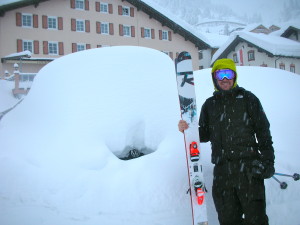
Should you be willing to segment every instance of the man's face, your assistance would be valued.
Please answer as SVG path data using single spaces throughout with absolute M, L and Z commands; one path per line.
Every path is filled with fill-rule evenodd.
M 235 74 L 233 70 L 227 69 L 222 69 L 215 71 L 214 76 L 220 89 L 225 90 L 225 91 L 229 90 L 233 87 L 234 83 L 234 79 L 236 75 Z
M 231 89 L 233 87 L 234 81 L 233 79 L 229 80 L 226 78 L 224 78 L 224 79 L 220 81 L 221 80 L 217 80 L 218 85 L 221 89 L 226 91 Z

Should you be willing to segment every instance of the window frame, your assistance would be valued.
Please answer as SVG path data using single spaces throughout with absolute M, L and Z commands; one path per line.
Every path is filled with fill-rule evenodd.
M 239 63 L 238 55 L 239 54 L 235 53 L 233 55 L 233 60 L 235 63 Z
M 280 63 L 279 65 L 279 69 L 284 70 L 285 70 L 285 64 L 284 63 Z
M 75 0 L 75 9 L 80 10 L 85 10 L 85 0 Z
M 59 47 L 58 42 L 53 41 L 49 41 L 48 44 L 48 55 L 59 55 Z
M 34 51 L 34 44 L 32 40 L 22 40 L 22 51 L 26 51 L 27 50 L 31 52 L 32 54 Z M 31 49 L 28 49 L 28 47 L 25 48 L 26 45 L 30 43 L 31 45 Z
M 85 21 L 80 19 L 76 19 L 75 23 L 76 21 L 76 32 L 85 32 Z M 82 26 L 82 30 L 79 30 L 79 26 L 81 28 Z M 83 24 L 78 24 L 78 23 L 82 23 Z
M 77 43 L 76 46 L 76 50 L 77 52 L 86 50 L 86 44 L 82 43 Z
M 167 41 L 169 40 L 169 32 L 166 30 L 162 30 L 162 40 Z
M 144 31 L 144 38 L 148 39 L 152 39 L 152 35 L 151 28 L 146 28 L 145 26 Z
M 122 6 L 122 16 L 126 16 L 130 17 L 130 7 L 126 6 Z M 128 12 L 123 12 L 126 10 Z
M 123 25 L 123 36 L 127 37 L 131 37 L 131 26 L 129 25 Z M 126 31 L 126 30 L 128 27 L 128 35 Z
M 248 57 L 248 61 L 255 61 L 255 54 L 254 50 L 249 50 L 247 53 Z
M 296 72 L 295 64 L 291 64 L 290 67 L 290 72 L 295 73 L 296 73 L 295 70 Z
M 108 14 L 109 12 L 109 8 L 108 3 L 100 2 L 100 13 L 103 13 Z M 105 5 L 106 11 L 104 10 L 103 12 L 103 8 Z
M 109 23 L 107 22 L 101 22 L 101 24 L 100 28 L 101 34 L 108 35 L 110 34 L 110 30 Z
M 23 13 L 22 12 L 21 18 L 22 18 L 21 22 L 22 20 L 21 24 L 22 22 L 22 27 L 29 28 L 33 28 L 33 14 Z M 30 25 L 27 25 L 27 21 L 28 22 L 30 21 Z M 27 17 L 26 19 L 23 17 Z M 28 20 L 29 18 L 30 20 Z
M 58 30 L 58 17 L 54 16 L 49 16 L 47 17 L 48 29 L 53 30 Z M 50 27 L 53 23 L 54 21 L 55 24 L 55 29 L 54 27 Z M 52 19 L 53 21 L 51 21 Z

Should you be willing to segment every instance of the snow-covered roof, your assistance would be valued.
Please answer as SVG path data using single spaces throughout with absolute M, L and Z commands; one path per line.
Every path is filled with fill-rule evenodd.
M 270 35 L 262 34 L 258 34 L 250 32 L 246 32 L 242 31 L 243 32 L 238 32 L 234 33 L 230 36 L 228 40 L 214 55 L 212 59 L 212 63 L 219 58 L 227 56 L 229 52 L 233 50 L 234 48 L 239 42 L 244 41 L 248 42 L 271 55 L 278 56 L 291 57 L 300 58 L 300 43 L 286 38 Z
M 0 5 L 0 6 L 14 3 L 23 1 L 25 0 L 1 0 Z
M 6 56 L 3 58 L 18 58 L 23 57 L 30 58 L 32 54 L 30 51 L 26 50 L 26 51 L 19 52 L 17 53 L 13 53 Z
M 166 9 L 155 3 L 151 0 L 141 0 L 141 2 L 143 2 L 149 6 L 150 7 L 156 10 L 160 14 L 165 16 L 189 32 L 193 35 L 194 35 L 201 40 L 207 44 L 212 47 L 214 46 L 214 42 L 212 42 L 206 37 L 204 33 L 200 32 L 194 27 L 193 26 L 177 16 L 171 13 Z M 130 3 L 132 2 L 130 1 L 129 1 Z

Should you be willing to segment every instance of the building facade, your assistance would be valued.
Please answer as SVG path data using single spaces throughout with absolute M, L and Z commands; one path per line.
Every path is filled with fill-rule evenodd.
M 139 46 L 147 47 L 159 50 L 168 54 L 173 60 L 180 51 L 189 51 L 193 58 L 193 66 L 195 70 L 199 68 L 199 50 L 209 48 L 209 45 L 185 29 L 146 4 L 143 1 L 105 0 L 44 0 L 42 1 L 32 1 L 36 4 L 23 5 L 17 1 L 12 7 L 8 8 L 0 7 L 1 16 L 0 19 L 0 45 L 1 49 L 0 54 L 1 59 L 0 70 L 0 74 L 11 73 L 14 64 L 19 63 L 21 73 L 35 74 L 46 64 L 59 57 L 75 52 L 93 48 L 124 45 Z M 16 53 L 24 52 L 29 50 L 32 54 L 28 57 Z
M 286 38 L 282 37 L 274 36 L 263 34 L 258 34 L 247 32 L 240 32 L 234 35 L 233 35 L 226 45 L 219 49 L 217 51 L 213 56 L 211 64 L 213 64 L 217 59 L 224 58 L 229 58 L 233 59 L 237 66 L 256 66 L 269 67 L 276 68 L 284 70 L 300 75 L 300 46 L 299 42 Z

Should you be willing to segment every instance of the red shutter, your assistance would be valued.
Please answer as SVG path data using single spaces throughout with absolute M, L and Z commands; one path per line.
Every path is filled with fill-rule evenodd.
M 113 8 L 112 4 L 108 4 L 109 14 L 113 14 Z
M 141 30 L 141 37 L 144 38 L 144 27 L 142 27 Z
M 123 36 L 123 25 L 121 23 L 119 26 L 119 35 L 122 36 Z
M 152 39 L 155 39 L 155 30 L 153 29 L 151 29 L 151 35 Z
M 75 19 L 71 19 L 71 29 L 72 31 L 76 31 L 76 20 Z
M 64 55 L 64 46 L 63 42 L 59 42 L 59 55 Z
M 96 33 L 100 34 L 101 32 L 101 23 L 100 22 L 96 22 Z
M 113 23 L 109 23 L 109 33 L 110 35 L 114 35 L 114 24 Z
M 75 9 L 75 0 L 70 0 L 70 5 L 72 9 Z
M 132 7 L 130 7 L 130 16 L 133 17 L 134 17 L 134 8 Z
M 22 26 L 22 17 L 21 13 L 16 13 L 16 26 Z
M 77 50 L 77 44 L 76 43 L 72 43 L 72 53 L 76 52 Z
M 39 54 L 39 41 L 38 40 L 34 40 L 34 54 Z
M 100 2 L 95 2 L 95 6 L 96 12 L 100 12 Z
M 63 30 L 63 17 L 58 17 L 58 30 Z
M 85 31 L 89 33 L 90 31 L 90 21 L 89 20 L 85 20 Z
M 89 0 L 85 0 L 85 10 L 89 11 Z
M 91 44 L 86 44 L 86 49 L 91 49 Z
M 168 37 L 169 41 L 172 41 L 172 32 L 170 31 L 168 31 Z
M 44 54 L 48 54 L 48 41 L 43 41 L 43 52 Z
M 122 15 L 122 6 L 119 5 L 118 8 L 118 15 Z
M 21 39 L 17 39 L 17 52 L 22 52 L 23 48 L 23 41 Z
M 43 15 L 42 18 L 42 28 L 47 29 L 48 27 L 48 17 L 45 15 Z
M 131 26 L 131 37 L 135 37 L 135 26 Z
M 38 28 L 38 15 L 33 15 L 33 26 L 34 28 Z
M 159 40 L 162 40 L 162 30 L 159 30 Z

